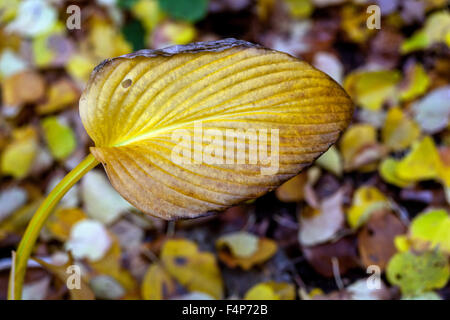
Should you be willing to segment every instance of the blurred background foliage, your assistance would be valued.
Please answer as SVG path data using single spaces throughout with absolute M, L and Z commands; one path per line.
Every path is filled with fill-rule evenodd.
M 209 299 L 230 298 L 273 299 L 449 299 L 450 218 L 449 213 L 450 191 L 450 15 L 447 0 L 131 0 L 66 1 L 62 0 L 0 0 L 0 80 L 1 84 L 0 139 L 0 298 L 5 299 L 11 252 L 16 247 L 27 223 L 46 193 L 86 155 L 92 143 L 85 133 L 78 114 L 78 100 L 92 69 L 104 59 L 142 49 L 231 37 L 247 40 L 302 58 L 328 74 L 345 88 L 356 104 L 353 123 L 337 143 L 311 167 L 270 194 L 211 217 L 169 223 L 143 215 L 120 197 L 110 185 L 102 169 L 97 169 L 89 173 L 64 197 L 43 230 L 27 275 L 24 299 L 159 299 L 182 298 Z M 83 274 L 82 290 L 68 290 L 66 267 L 73 263 L 80 265 Z M 381 29 L 369 29 L 366 23 L 372 13 L 366 10 L 372 3 L 380 7 Z M 67 21 L 75 22 L 71 5 L 81 8 L 80 29 L 67 29 Z

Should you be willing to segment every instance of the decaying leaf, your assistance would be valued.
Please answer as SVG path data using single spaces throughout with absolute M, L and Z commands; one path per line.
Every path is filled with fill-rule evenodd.
M 311 246 L 331 240 L 342 227 L 343 227 L 345 219 L 342 207 L 343 195 L 343 191 L 337 191 L 336 193 L 322 201 L 319 209 L 315 209 L 308 207 L 301 211 L 299 215 L 300 224 L 299 239 L 300 244 L 304 246 Z
M 166 299 L 174 295 L 176 291 L 176 283 L 174 279 L 167 273 L 161 265 L 155 263 L 150 266 L 147 271 L 142 281 L 141 290 L 141 294 L 143 299 L 148 300 L 161 300 Z
M 128 201 L 144 212 L 167 219 L 182 217 L 196 217 L 208 212 L 222 210 L 231 205 L 262 195 L 292 177 L 330 147 L 350 121 L 352 114 L 352 102 L 342 88 L 323 73 L 288 55 L 243 41 L 227 39 L 225 40 L 170 47 L 162 50 L 145 50 L 105 61 L 94 70 L 80 101 L 80 113 L 84 126 L 96 145 L 90 150 L 104 166 L 113 185 Z M 256 139 L 245 137 L 236 144 L 237 155 L 224 147 L 225 130 L 240 130 L 250 136 L 259 134 L 259 151 L 268 158 L 253 154 L 250 160 L 250 148 L 256 149 Z
M 162 248 L 160 257 L 166 271 L 182 285 L 190 291 L 196 291 L 206 293 L 217 299 L 223 298 L 223 284 L 220 272 L 215 258 L 212 253 L 199 251 L 196 244 L 191 241 L 183 239 L 172 239 L 165 242 Z
M 435 289 L 442 288 L 447 283 L 450 274 L 448 260 L 443 254 L 435 251 L 429 251 L 419 254 L 408 252 L 397 253 L 390 261 L 387 267 L 386 274 L 390 283 L 399 286 L 404 295 L 415 295 Z
M 74 267 L 74 262 L 72 256 L 69 255 L 69 257 L 66 263 L 62 265 L 54 265 L 46 262 L 38 258 L 32 258 L 40 264 L 47 270 L 53 274 L 66 286 L 69 282 L 75 281 L 73 276 L 71 276 L 75 270 L 69 268 Z M 69 289 L 69 293 L 72 300 L 94 300 L 94 294 L 85 280 L 85 277 L 81 277 L 78 281 L 80 283 L 73 283 L 74 287 L 73 289 Z
M 350 226 L 354 229 L 358 228 L 366 222 L 370 217 L 370 215 L 379 210 L 386 209 L 390 207 L 389 200 L 375 187 L 367 186 L 363 186 L 356 190 L 353 196 L 352 206 L 348 209 L 347 214 L 347 221 Z
M 448 212 L 443 209 L 435 209 L 423 213 L 414 218 L 411 224 L 409 237 L 413 246 L 416 250 L 433 249 L 441 250 L 444 254 L 450 255 L 450 218 Z
M 271 258 L 277 252 L 277 243 L 271 239 L 265 238 L 259 238 L 256 236 L 246 232 L 238 232 L 229 234 L 222 237 L 217 240 L 216 245 L 219 251 L 219 258 L 227 265 L 232 268 L 233 268 L 238 266 L 247 271 L 255 265 L 260 264 Z
M 366 225 L 361 230 L 358 235 L 358 247 L 362 262 L 366 268 L 372 265 L 377 265 L 382 270 L 384 270 L 389 260 L 396 252 L 396 248 L 394 244 L 395 237 L 406 232 L 406 228 L 394 214 L 388 210 L 381 210 L 372 214 Z

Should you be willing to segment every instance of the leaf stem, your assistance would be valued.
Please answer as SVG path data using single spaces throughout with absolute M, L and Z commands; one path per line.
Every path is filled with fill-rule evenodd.
M 13 300 L 20 300 L 21 298 L 23 284 L 28 261 L 35 243 L 45 222 L 52 212 L 54 208 L 63 196 L 68 192 L 71 187 L 81 179 L 86 173 L 92 169 L 99 163 L 92 154 L 90 154 L 81 162 L 61 180 L 57 186 L 52 190 L 44 200 L 36 212 L 28 225 L 19 245 L 16 255 L 16 259 L 14 271 L 9 275 L 14 277 L 14 281 L 10 281 L 10 287 L 12 283 L 13 287 L 8 289 L 8 299 Z

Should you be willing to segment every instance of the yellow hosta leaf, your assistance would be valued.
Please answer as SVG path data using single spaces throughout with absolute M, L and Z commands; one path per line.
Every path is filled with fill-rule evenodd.
M 352 73 L 344 80 L 344 87 L 360 106 L 367 109 L 375 111 L 379 110 L 388 99 L 394 100 L 396 95 L 396 86 L 402 77 L 398 71 L 390 71 L 385 70 L 381 71 L 376 71 L 364 72 L 360 71 Z
M 245 295 L 244 299 L 249 300 L 295 300 L 295 285 L 288 283 L 279 283 L 272 281 L 268 282 L 260 283 L 256 285 L 249 289 Z
M 228 39 L 167 48 L 163 50 L 145 50 L 125 56 L 107 60 L 96 68 L 80 101 L 80 114 L 86 130 L 95 143 L 91 151 L 104 166 L 113 185 L 128 201 L 144 212 L 167 219 L 179 217 L 196 217 L 208 212 L 222 210 L 231 205 L 262 195 L 295 175 L 333 144 L 352 117 L 352 102 L 342 88 L 323 73 L 286 54 L 267 49 L 242 41 Z M 237 140 L 233 134 L 240 136 Z
M 174 280 L 164 269 L 161 265 L 155 263 L 150 266 L 146 272 L 144 277 L 142 281 L 141 290 L 141 295 L 144 300 L 162 300 L 168 296 L 173 295 L 176 289 L 176 284 Z
M 169 240 L 165 242 L 162 248 L 160 257 L 166 271 L 182 285 L 190 291 L 194 291 L 206 293 L 217 299 L 223 298 L 223 285 L 221 275 L 215 257 L 212 253 L 199 251 L 197 246 L 193 241 L 182 239 L 175 240 Z
M 348 223 L 351 227 L 355 229 L 359 227 L 366 222 L 372 213 L 380 209 L 389 208 L 389 201 L 377 188 L 373 187 L 363 186 L 356 190 L 353 199 L 352 205 L 349 209 L 347 213 L 347 219 Z
M 391 108 L 387 114 L 386 120 L 382 130 L 382 138 L 384 143 L 390 150 L 397 151 L 404 149 L 408 147 L 419 137 L 420 133 L 420 129 L 418 125 L 412 120 L 407 118 L 404 114 L 400 108 Z
M 13 140 L 6 146 L 1 155 L 1 171 L 3 175 L 10 175 L 17 179 L 21 179 L 28 175 L 38 150 L 38 139 L 36 130 L 33 127 L 30 126 L 17 129 L 13 132 Z
M 450 255 L 450 218 L 448 212 L 442 208 L 438 210 L 432 210 L 421 214 L 414 218 L 410 227 L 410 239 L 415 249 L 417 250 L 431 248 L 437 248 L 446 254 Z

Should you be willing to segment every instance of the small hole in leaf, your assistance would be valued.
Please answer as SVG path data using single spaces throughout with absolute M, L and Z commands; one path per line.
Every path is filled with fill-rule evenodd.
M 179 265 L 177 266 L 182 266 L 186 264 L 187 263 L 187 259 L 184 257 L 175 257 L 175 261 L 174 259 L 175 264 Z
M 122 86 L 123 88 L 127 88 L 131 86 L 132 82 L 132 81 L 131 79 L 127 79 L 122 82 Z
M 395 276 L 397 280 L 401 280 L 402 279 L 402 275 L 400 274 L 396 274 L 396 276 Z

